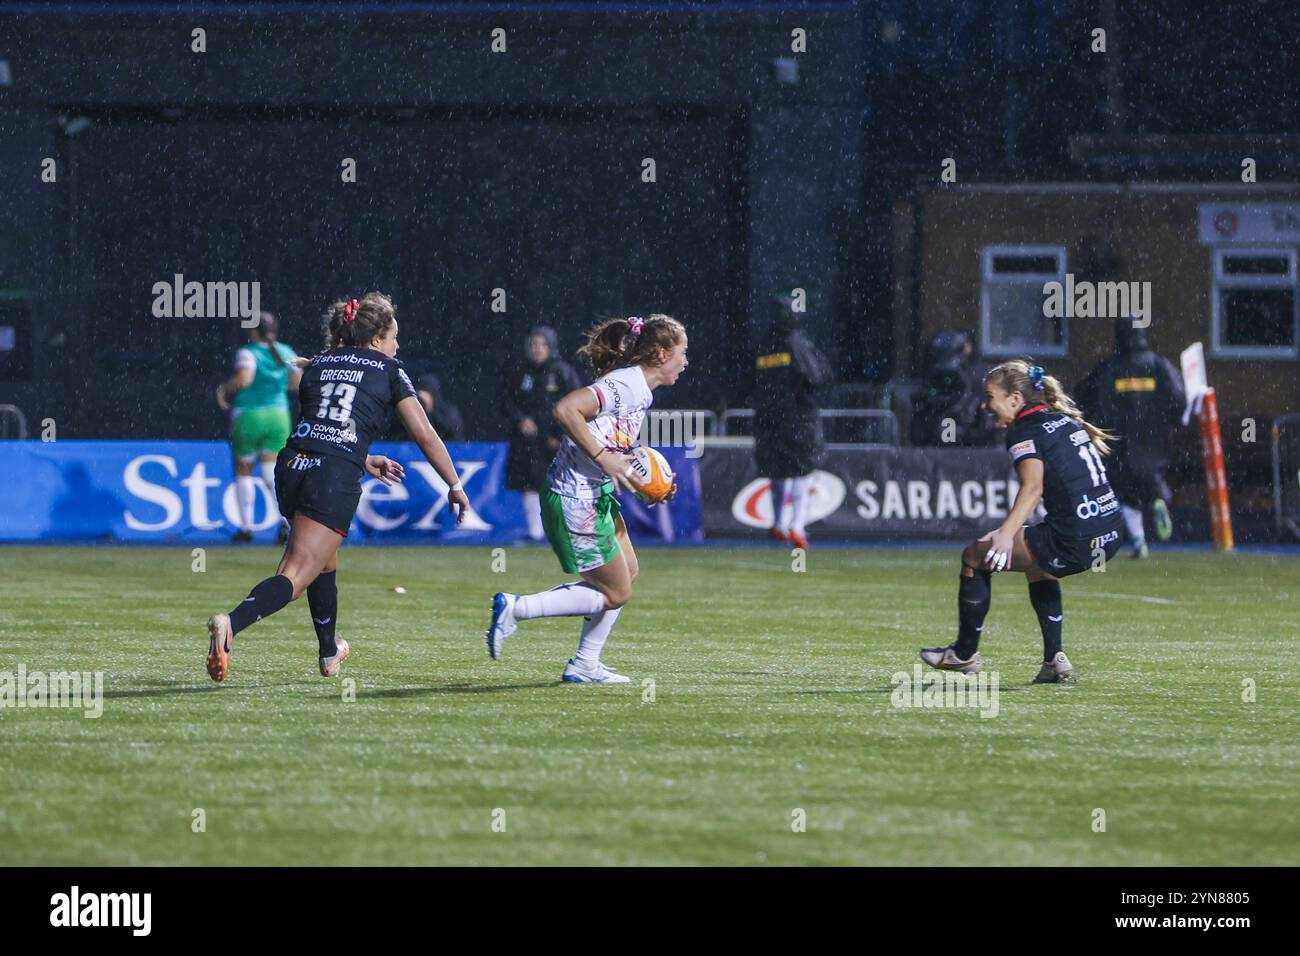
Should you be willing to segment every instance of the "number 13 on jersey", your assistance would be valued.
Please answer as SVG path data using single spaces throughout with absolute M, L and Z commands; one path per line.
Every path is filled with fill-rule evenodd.
M 318 419 L 327 418 L 334 421 L 343 422 L 349 420 L 356 393 L 355 386 L 345 383 L 328 382 L 321 387 L 321 403 L 316 415 Z

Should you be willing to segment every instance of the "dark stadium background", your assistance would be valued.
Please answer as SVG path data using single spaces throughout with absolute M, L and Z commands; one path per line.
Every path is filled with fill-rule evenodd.
M 970 0 L 932 5 L 892 0 L 878 3 L 563 3 L 274 5 L 16 4 L 0 20 L 12 83 L 0 87 L 0 170 L 7 226 L 0 233 L 0 287 L 13 293 L 3 304 L 25 335 L 0 382 L 0 398 L 58 423 L 60 438 L 222 438 L 226 423 L 210 395 L 244 337 L 236 322 L 151 317 L 151 285 L 178 272 L 198 281 L 260 280 L 263 306 L 281 314 L 284 340 L 305 351 L 317 347 L 320 310 L 331 297 L 378 287 L 399 305 L 403 357 L 432 362 L 475 439 L 500 437 L 496 370 L 534 323 L 555 325 L 567 350 L 595 318 L 659 307 L 683 317 L 691 330 L 693 371 L 663 404 L 714 408 L 746 402 L 749 343 L 762 332 L 769 295 L 797 283 L 810 290 L 809 330 L 833 357 L 841 382 L 876 382 L 913 372 L 916 343 L 897 342 L 891 310 L 899 278 L 892 252 L 891 203 L 935 181 L 941 156 L 961 156 L 961 176 L 1005 182 L 1096 176 L 1205 176 L 1210 160 L 1172 159 L 1166 169 L 1120 154 L 1102 168 L 1082 169 L 1070 154 L 1070 136 L 1122 128 L 1130 134 L 1241 134 L 1295 129 L 1300 103 L 1295 47 L 1300 7 L 1293 3 L 1164 4 L 1153 0 Z M 779 78 L 792 27 L 804 27 L 816 55 L 797 58 L 797 83 Z M 1095 24 L 1110 24 L 1119 56 L 1090 59 L 1086 37 Z M 61 187 L 42 185 L 36 176 L 44 156 L 57 158 Z M 487 52 L 492 28 L 507 30 L 508 54 Z M 643 156 L 656 158 L 658 184 L 639 181 Z M 358 159 L 358 182 L 340 182 L 342 157 Z M 207 30 L 207 53 L 190 52 L 190 29 Z M 488 309 L 495 287 L 507 289 L 507 314 Z M 1116 83 L 1123 87 L 1122 117 L 1108 98 Z

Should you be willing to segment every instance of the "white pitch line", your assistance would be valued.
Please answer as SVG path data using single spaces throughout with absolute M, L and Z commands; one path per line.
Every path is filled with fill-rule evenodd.
M 1176 601 L 1152 596 L 1103 592 L 1076 592 L 1077 597 L 1092 597 L 1127 600 L 1135 600 L 1158 605 L 1176 605 Z

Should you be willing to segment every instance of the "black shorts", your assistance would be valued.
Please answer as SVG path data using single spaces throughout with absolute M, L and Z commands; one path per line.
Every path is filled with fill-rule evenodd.
M 280 513 L 291 522 L 295 514 L 302 514 L 346 537 L 360 499 L 362 471 L 352 462 L 339 456 L 305 452 L 287 448 L 278 455 L 275 471 L 276 492 Z
M 1094 535 L 1086 537 L 1077 537 L 1064 534 L 1044 522 L 1025 529 L 1025 540 L 1039 567 L 1055 577 L 1068 576 L 1092 568 L 1099 558 L 1098 552 L 1104 553 L 1106 562 L 1115 556 L 1120 547 L 1120 529 L 1118 525 L 1097 529 Z

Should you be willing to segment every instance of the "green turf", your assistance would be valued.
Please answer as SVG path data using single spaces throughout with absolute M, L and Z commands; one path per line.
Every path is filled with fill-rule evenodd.
M 0 710 L 0 846 L 7 864 L 1293 864 L 1300 855 L 1295 608 L 1300 576 L 1296 558 L 1179 553 L 1077 576 L 1065 582 L 1066 646 L 1081 676 L 1076 686 L 1029 686 L 1041 648 L 1021 576 L 998 575 L 983 648 L 986 670 L 1000 674 L 999 714 L 989 720 L 970 709 L 895 709 L 890 675 L 911 668 L 920 643 L 948 643 L 955 625 L 955 549 L 929 551 L 815 549 L 803 574 L 780 549 L 642 550 L 642 577 L 604 656 L 636 682 L 626 687 L 568 686 L 557 681 L 579 629 L 574 618 L 524 623 L 499 663 L 488 660 L 481 636 L 494 590 L 537 590 L 563 580 L 549 551 L 507 549 L 508 571 L 495 574 L 490 549 L 346 549 L 341 558 L 341 632 L 355 647 L 342 676 L 356 681 L 356 701 L 343 701 L 342 679 L 319 678 L 305 599 L 238 637 L 229 683 L 214 686 L 204 673 L 206 615 L 232 606 L 275 565 L 270 549 L 210 548 L 205 573 L 192 572 L 190 549 L 0 549 L 0 669 L 104 671 L 107 698 L 98 721 L 64 709 Z M 193 809 L 206 810 L 206 833 L 191 832 Z M 1257 701 L 1242 702 L 1244 678 L 1256 681 Z M 1093 832 L 1094 808 L 1106 811 L 1106 832 Z M 795 809 L 806 811 L 806 832 L 793 832 Z M 493 831 L 495 809 L 504 810 L 505 832 Z

